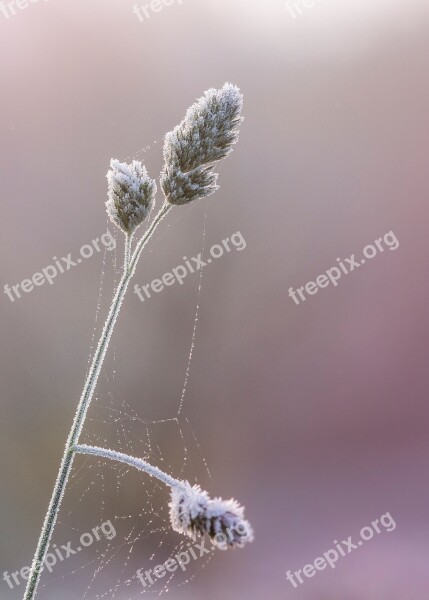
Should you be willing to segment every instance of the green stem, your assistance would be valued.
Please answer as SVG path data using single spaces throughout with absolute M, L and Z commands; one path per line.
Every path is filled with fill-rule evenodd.
M 103 363 L 116 321 L 129 283 L 135 271 L 137 263 L 142 251 L 152 236 L 156 228 L 167 213 L 171 206 L 165 202 L 145 233 L 140 240 L 131 258 L 130 253 L 131 236 L 127 236 L 124 271 L 113 298 L 109 313 L 96 349 L 69 435 L 49 506 L 44 522 L 31 568 L 23 600 L 33 600 L 36 594 L 43 565 L 55 525 L 66 486 L 70 473 L 74 456 L 74 447 L 78 441 Z

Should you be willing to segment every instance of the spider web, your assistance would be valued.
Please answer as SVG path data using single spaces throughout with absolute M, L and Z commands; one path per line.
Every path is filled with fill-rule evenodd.
M 80 598 L 84 600 L 131 600 L 148 594 L 154 597 L 168 594 L 178 600 L 190 596 L 185 588 L 213 558 L 215 547 L 206 541 L 204 554 L 194 547 L 202 541 L 195 542 L 171 530 L 168 509 L 169 489 L 161 482 L 125 465 L 92 457 L 77 457 L 68 485 L 52 543 L 49 552 L 62 556 L 49 574 L 45 568 L 39 591 L 41 598 Z M 94 397 L 80 442 L 113 448 L 131 455 L 140 457 L 178 478 L 196 482 L 196 472 L 203 473 L 210 481 L 211 475 L 199 442 L 185 411 L 188 386 L 196 343 L 204 270 L 199 269 L 193 322 L 190 334 L 189 351 L 182 387 L 178 392 L 175 412 L 167 418 L 152 420 L 145 418 L 144 403 L 140 403 L 137 408 L 123 397 L 119 398 L 109 389 Z M 111 297 L 111 290 L 105 292 L 107 253 L 105 248 L 91 347 L 91 356 L 104 320 L 101 315 L 104 296 Z M 148 578 L 145 573 L 186 551 L 190 557 L 189 564 L 184 565 L 158 579 L 153 573 Z M 103 367 L 98 387 L 112 388 L 116 375 L 116 358 L 113 338 L 108 352 L 114 368 Z M 115 274 L 115 284 L 119 281 L 121 260 L 118 254 L 123 245 L 118 238 L 117 250 L 109 253 Z M 156 237 L 155 245 L 196 205 L 193 204 L 179 216 L 163 234 Z M 207 206 L 204 210 L 201 253 L 204 258 L 206 236 Z M 67 542 L 74 554 L 64 558 Z M 98 522 L 92 522 L 94 513 L 99 515 Z M 80 542 L 85 535 L 85 546 Z M 139 569 L 143 582 L 138 576 Z

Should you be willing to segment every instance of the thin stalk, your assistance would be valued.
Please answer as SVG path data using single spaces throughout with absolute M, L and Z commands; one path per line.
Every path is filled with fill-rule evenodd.
M 138 261 L 143 250 L 146 245 L 147 241 L 146 237 L 149 233 L 149 238 L 155 229 L 165 216 L 172 207 L 172 205 L 166 202 L 165 202 L 158 213 L 153 220 L 146 234 L 139 241 L 132 255 L 130 261 L 129 269 L 131 277 L 133 275 Z
M 129 265 L 131 254 L 131 246 L 133 235 L 134 234 L 126 234 L 125 247 L 124 268 L 126 271 L 129 267 Z
M 142 459 L 134 457 L 112 450 L 99 447 L 84 445 L 74 445 L 74 452 L 77 453 L 87 455 L 93 455 L 124 463 L 137 469 L 143 471 L 156 478 L 171 488 L 183 487 L 183 483 L 167 474 L 157 467 L 155 467 Z
M 171 206 L 165 202 L 146 232 L 139 241 L 131 258 L 130 251 L 131 238 L 127 235 L 124 271 L 113 298 L 112 304 L 93 358 L 67 441 L 64 453 L 48 509 L 43 525 L 30 572 L 23 600 L 34 600 L 40 579 L 41 572 L 57 518 L 59 510 L 71 469 L 74 456 L 74 447 L 78 441 L 96 385 L 119 312 L 130 280 L 134 274 L 137 263 L 142 251 L 152 236 L 156 228 L 167 213 Z

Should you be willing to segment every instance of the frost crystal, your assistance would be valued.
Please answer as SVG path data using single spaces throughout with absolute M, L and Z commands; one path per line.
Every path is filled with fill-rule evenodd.
M 183 482 L 180 487 L 173 487 L 170 504 L 170 521 L 173 529 L 194 539 L 198 536 L 202 536 L 206 534 L 216 542 L 219 547 L 235 546 L 242 547 L 245 543 L 253 540 L 253 532 L 249 522 L 244 519 L 244 508 L 237 503 L 234 499 L 224 500 L 220 498 L 210 499 L 207 493 L 197 485 L 192 486 L 187 482 Z
M 236 86 L 226 83 L 221 90 L 210 89 L 193 105 L 189 108 L 183 121 L 172 131 L 166 135 L 164 145 L 164 166 L 161 176 L 161 186 L 168 202 L 177 205 L 185 204 L 195 199 L 209 196 L 219 188 L 216 184 L 218 174 L 213 171 L 214 164 L 227 156 L 238 139 L 238 127 L 242 120 L 241 113 L 244 98 Z
M 155 181 L 149 178 L 147 171 L 143 164 L 138 161 L 134 161 L 130 164 L 122 163 L 113 158 L 110 163 L 110 169 L 107 174 L 108 184 L 108 199 L 106 203 L 107 212 L 112 222 L 116 225 L 126 234 L 131 234 L 142 223 L 149 213 L 153 205 L 154 197 L 157 189 Z

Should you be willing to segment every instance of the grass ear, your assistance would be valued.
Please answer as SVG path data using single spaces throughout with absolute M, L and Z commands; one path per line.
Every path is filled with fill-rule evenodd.
M 183 205 L 196 199 L 209 196 L 217 190 L 217 174 L 213 170 L 214 165 L 232 152 L 233 146 L 238 140 L 239 132 L 238 128 L 242 120 L 243 97 L 238 88 L 227 82 L 220 90 L 210 89 L 194 104 L 189 108 L 183 121 L 172 131 L 166 135 L 164 145 L 164 158 L 165 162 L 160 181 L 166 199 L 170 204 Z

